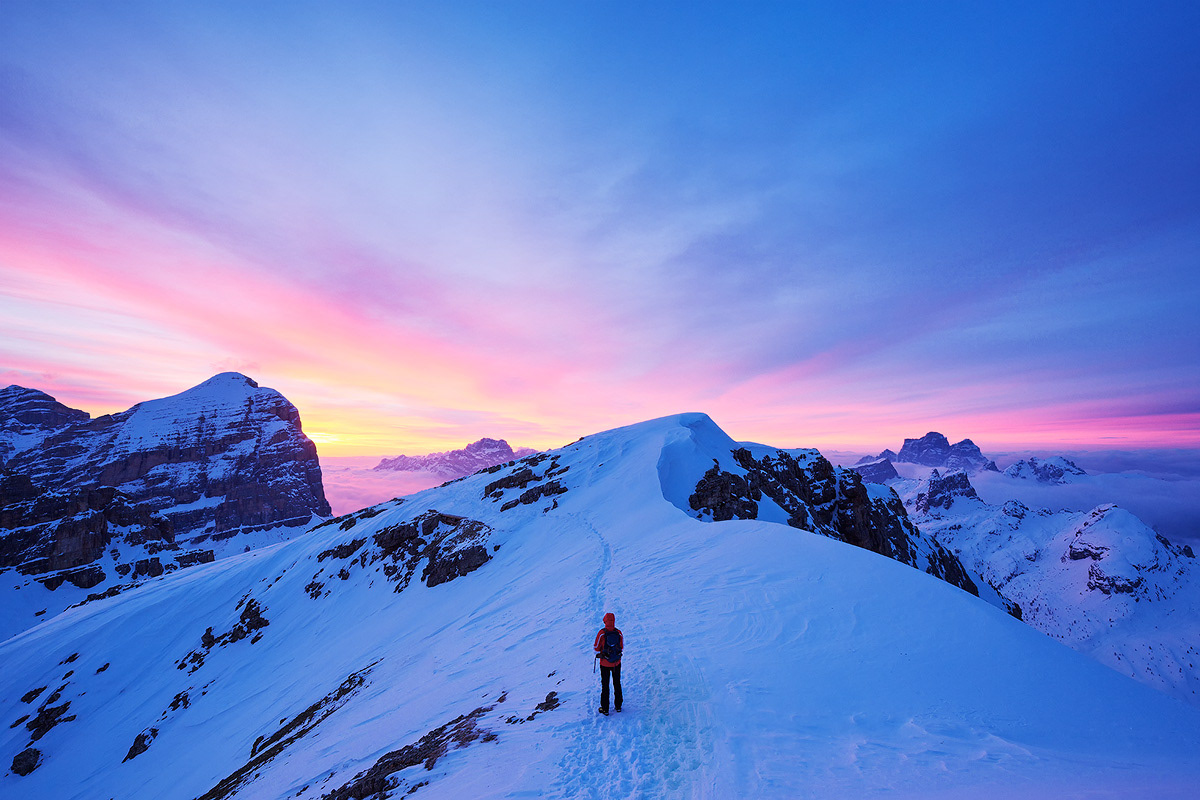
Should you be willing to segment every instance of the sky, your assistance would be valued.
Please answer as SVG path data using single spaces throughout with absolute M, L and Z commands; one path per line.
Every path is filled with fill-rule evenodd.
M 238 370 L 287 395 L 326 456 L 445 451 L 486 435 L 537 448 L 561 445 L 585 434 L 679 411 L 706 411 L 735 438 L 778 445 L 879 449 L 934 430 L 990 448 L 1074 446 L 1120 449 L 1200 447 L 1200 11 L 1197 3 L 866 3 L 70 2 L 7 0 L 0 4 L 0 384 L 31 386 L 96 415 L 181 391 L 221 371 Z

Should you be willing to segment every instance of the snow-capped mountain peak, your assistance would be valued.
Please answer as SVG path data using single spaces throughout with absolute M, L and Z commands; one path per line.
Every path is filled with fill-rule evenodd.
M 460 449 L 419 456 L 402 455 L 382 459 L 374 469 L 380 471 L 424 471 L 450 479 L 466 476 L 480 470 L 530 455 L 536 452 L 530 448 L 513 449 L 504 439 L 493 439 L 484 437 Z
M 1072 482 L 1075 477 L 1088 475 L 1085 471 L 1073 462 L 1061 456 L 1054 456 L 1043 459 L 1032 457 L 1018 461 L 1004 470 L 1004 474 L 1013 478 L 1036 481 L 1040 483 L 1051 484 L 1063 484 Z

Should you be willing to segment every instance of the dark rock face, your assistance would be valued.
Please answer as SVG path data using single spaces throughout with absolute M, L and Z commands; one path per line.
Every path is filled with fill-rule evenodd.
M 317 599 L 329 593 L 325 586 L 331 578 L 349 580 L 355 571 L 378 565 L 387 579 L 394 584 L 397 593 L 407 588 L 419 565 L 426 562 L 420 578 L 429 587 L 434 587 L 471 573 L 492 559 L 487 545 L 494 530 L 483 522 L 430 509 L 408 522 L 386 526 L 372 535 L 369 546 L 367 538 L 356 538 L 333 547 L 318 554 L 318 563 L 325 564 L 305 589 L 311 598 Z
M 0 466 L 17 453 L 38 445 L 50 434 L 67 427 L 88 420 L 89 416 L 86 412 L 66 407 L 44 392 L 13 385 L 0 390 Z
M 537 454 L 506 465 L 495 466 L 482 471 L 488 473 L 493 473 L 507 467 L 515 467 L 512 471 L 485 486 L 482 499 L 501 500 L 509 490 L 521 489 L 521 494 L 508 500 L 501 505 L 501 511 L 508 511 L 520 505 L 531 505 L 544 498 L 549 498 L 566 493 L 567 489 L 557 478 L 569 470 L 569 465 L 560 465 L 560 455 Z M 552 505 L 542 509 L 547 512 L 557 507 L 557 500 L 553 500 Z M 540 466 L 548 460 L 544 469 Z M 536 474 L 541 469 L 542 474 Z
M 461 449 L 418 456 L 403 455 L 382 459 L 374 469 L 382 471 L 425 471 L 451 479 L 467 476 L 480 470 L 499 465 L 536 453 L 531 448 L 521 448 L 515 451 L 504 439 L 483 438 Z
M 128 751 L 122 762 L 123 763 L 132 759 L 148 750 L 150 745 L 159 733 L 158 729 L 154 727 L 150 727 L 138 734 Z
M 884 484 L 889 480 L 900 478 L 892 462 L 886 458 L 881 457 L 874 459 L 864 459 L 850 467 L 861 476 L 865 482 Z
M 756 519 L 758 515 L 757 501 L 761 499 L 762 493 L 742 476 L 722 471 L 718 463 L 714 462 L 714 466 L 706 472 L 695 488 L 695 492 L 688 500 L 693 510 L 709 515 L 715 521 L 725 521 L 733 519 Z
M 40 765 L 41 759 L 41 752 L 35 748 L 30 747 L 17 754 L 13 759 L 11 767 L 12 772 L 20 776 L 26 776 L 33 772 Z
M 917 513 L 923 514 L 934 508 L 950 509 L 957 498 L 979 499 L 976 491 L 970 482 L 968 475 L 964 472 L 949 473 L 943 477 L 935 469 L 929 479 L 926 491 L 918 493 L 915 505 Z
M 136 543 L 159 542 L 164 549 L 175 546 L 171 522 L 152 512 L 148 505 L 136 503 L 125 494 L 111 487 L 101 487 L 63 492 L 39 489 L 24 475 L 3 470 L 0 474 L 0 548 L 0 568 L 15 567 L 24 574 L 42 574 L 81 567 L 96 561 L 113 542 L 116 526 L 125 529 L 124 537 Z M 103 575 L 85 571 L 64 579 L 84 588 L 90 588 L 103 580 Z
M 815 450 L 796 455 L 780 450 L 757 459 L 744 447 L 731 452 L 744 475 L 723 471 L 717 463 L 700 480 L 688 502 L 701 518 L 708 516 L 714 521 L 758 518 L 765 497 L 788 515 L 788 525 L 822 534 L 876 552 L 927 572 L 977 595 L 978 590 L 957 558 L 933 541 L 924 539 L 909 519 L 900 498 L 891 490 L 873 494 L 864 484 L 860 475 L 852 470 L 838 470 Z
M 970 439 L 965 439 L 951 446 L 945 436 L 936 432 L 931 432 L 918 439 L 906 439 L 900 452 L 890 459 L 895 462 L 921 464 L 919 465 L 971 472 L 984 470 L 989 471 L 999 471 L 993 460 L 987 459 Z M 888 451 L 884 451 L 880 458 L 887 457 Z
M 281 395 L 237 373 L 225 373 L 179 395 L 139 404 L 127 411 L 90 420 L 64 412 L 53 418 L 67 423 L 46 435 L 38 444 L 16 453 L 6 466 L 25 477 L 40 490 L 73 491 L 112 487 L 170 521 L 178 538 L 198 542 L 209 537 L 223 538 L 242 530 L 306 522 L 313 516 L 331 513 L 324 494 L 315 446 L 301 431 L 298 410 Z

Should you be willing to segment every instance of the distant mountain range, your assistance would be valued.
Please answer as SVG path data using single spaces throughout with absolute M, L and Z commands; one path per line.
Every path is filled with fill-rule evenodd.
M 981 470 L 998 471 L 995 462 L 985 457 L 977 446 L 969 438 L 952 445 L 942 433 L 930 432 L 918 439 L 905 439 L 899 454 L 887 449 L 874 458 L 868 456 L 861 459 L 859 464 L 873 464 L 882 460 L 898 463 L 911 463 L 925 466 L 972 472 Z
M 402 455 L 382 459 L 374 469 L 380 471 L 423 471 L 449 479 L 460 478 L 484 469 L 537 453 L 533 448 L 522 447 L 515 450 L 503 439 L 482 438 L 460 449 L 417 456 Z

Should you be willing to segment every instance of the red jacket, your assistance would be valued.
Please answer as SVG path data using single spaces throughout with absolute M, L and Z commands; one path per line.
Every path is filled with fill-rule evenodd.
M 623 651 L 623 635 L 620 630 L 614 626 L 601 628 L 598 632 L 595 639 L 594 646 L 595 652 L 599 653 L 603 650 L 604 644 L 604 633 L 611 631 L 616 632 L 620 640 L 620 650 Z M 620 665 L 620 654 L 614 663 L 602 658 L 599 659 L 601 667 L 614 667 Z

